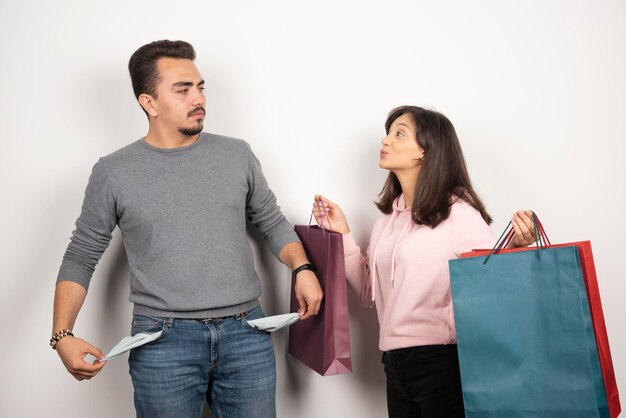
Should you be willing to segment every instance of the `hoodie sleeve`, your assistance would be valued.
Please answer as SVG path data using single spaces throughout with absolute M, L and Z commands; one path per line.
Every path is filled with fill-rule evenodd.
M 369 307 L 372 307 L 372 296 L 369 263 L 369 246 L 367 251 L 368 257 L 363 256 L 360 249 L 354 240 L 351 232 L 343 235 L 344 255 L 345 261 L 346 275 L 348 283 L 351 288 L 359 298 L 362 304 Z
M 467 203 L 463 201 L 453 203 L 449 218 L 441 225 L 444 225 L 453 250 L 456 256 L 460 258 L 460 254 L 476 249 L 491 249 L 495 243 L 495 239 L 491 230 L 478 211 Z

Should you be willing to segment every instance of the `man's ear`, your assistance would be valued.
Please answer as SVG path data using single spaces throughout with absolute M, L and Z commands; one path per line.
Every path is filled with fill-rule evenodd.
M 157 117 L 158 115 L 154 98 L 150 95 L 144 93 L 144 94 L 139 95 L 138 100 L 143 109 L 152 117 Z

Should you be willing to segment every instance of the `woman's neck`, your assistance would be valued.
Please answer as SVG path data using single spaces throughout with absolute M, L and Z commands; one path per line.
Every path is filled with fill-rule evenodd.
M 405 207 L 411 207 L 413 204 L 413 200 L 419 172 L 419 166 L 417 170 L 412 170 L 409 172 L 404 171 L 395 173 L 400 183 L 405 202 Z

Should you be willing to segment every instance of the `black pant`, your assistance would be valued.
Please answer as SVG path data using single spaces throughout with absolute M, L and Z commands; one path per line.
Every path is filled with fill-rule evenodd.
M 382 358 L 387 380 L 387 397 L 388 413 L 390 418 L 464 418 L 464 412 L 457 349 L 456 345 L 434 345 L 405 348 L 384 352 Z

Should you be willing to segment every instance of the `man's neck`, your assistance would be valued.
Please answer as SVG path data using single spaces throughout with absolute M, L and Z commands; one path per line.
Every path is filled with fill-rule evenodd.
M 149 130 L 145 137 L 145 141 L 149 144 L 155 147 L 160 148 L 168 149 L 184 147 L 195 143 L 199 138 L 199 134 L 191 136 L 185 135 L 181 133 L 177 130 L 164 132 L 166 131 L 150 126 Z

